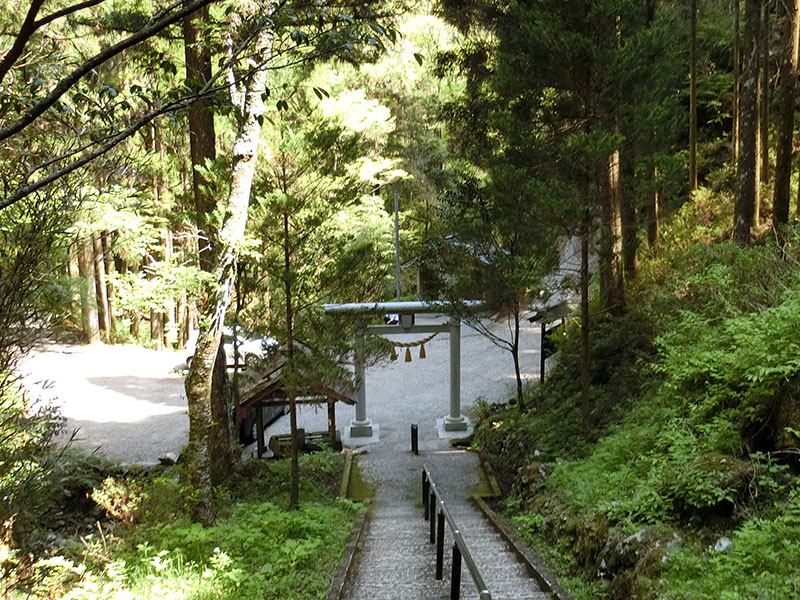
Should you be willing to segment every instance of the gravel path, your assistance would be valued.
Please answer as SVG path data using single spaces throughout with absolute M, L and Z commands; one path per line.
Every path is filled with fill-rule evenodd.
M 182 375 L 175 370 L 183 365 L 183 353 L 169 351 L 159 352 L 128 345 L 104 345 L 82 346 L 47 344 L 34 350 L 22 365 L 28 388 L 36 395 L 60 407 L 63 416 L 67 418 L 65 438 L 77 428 L 76 446 L 124 463 L 153 464 L 163 455 L 177 456 L 188 440 L 188 415 Z M 421 360 L 414 348 L 412 363 L 404 363 L 402 352 L 399 361 L 380 364 L 367 369 L 367 415 L 380 427 L 380 442 L 373 449 L 408 450 L 410 423 L 419 423 L 421 447 L 439 445 L 434 422 L 449 411 L 449 343 L 447 334 L 441 334 L 425 346 L 427 358 Z M 467 414 L 479 396 L 495 402 L 513 396 L 514 381 L 512 356 L 468 327 L 462 327 L 462 408 Z M 525 379 L 532 380 L 538 373 L 538 337 L 534 326 L 528 325 L 523 329 L 521 359 Z M 309 431 L 327 430 L 327 414 L 324 408 L 303 406 L 299 416 L 299 426 Z M 354 416 L 354 407 L 339 405 L 337 409 L 337 426 L 342 430 Z M 289 418 L 285 415 L 268 428 L 267 435 L 289 432 Z M 399 341 L 410 342 L 426 336 L 411 334 L 396 337 Z M 254 454 L 252 446 L 245 449 L 245 454 Z M 503 331 L 505 324 L 496 324 L 497 331 Z M 433 319 L 424 315 L 417 322 Z

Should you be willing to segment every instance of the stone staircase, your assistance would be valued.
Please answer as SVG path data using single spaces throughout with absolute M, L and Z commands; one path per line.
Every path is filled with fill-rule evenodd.
M 435 580 L 435 545 L 429 543 L 429 522 L 424 520 L 421 508 L 407 502 L 400 506 L 377 506 L 373 513 L 366 538 L 357 561 L 357 573 L 343 595 L 349 600 L 448 600 L 450 596 L 453 539 L 449 527 L 445 526 L 444 578 L 440 581 Z M 474 505 L 468 502 L 456 502 L 448 507 L 494 600 L 549 600 L 550 594 L 543 592 L 499 535 Z M 460 599 L 478 599 L 478 591 L 462 559 Z

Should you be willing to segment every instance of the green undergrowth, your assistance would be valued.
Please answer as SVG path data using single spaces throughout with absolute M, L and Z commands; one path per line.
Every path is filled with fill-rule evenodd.
M 747 250 L 723 240 L 712 212 L 699 221 L 696 215 L 708 209 L 702 193 L 697 204 L 686 208 L 693 216 L 671 226 L 677 244 L 643 265 L 642 278 L 625 316 L 594 318 L 591 347 L 591 413 L 584 423 L 580 406 L 578 332 L 574 323 L 559 342 L 560 363 L 544 386 L 531 391 L 523 415 L 513 407 L 486 407 L 474 441 L 490 457 L 507 494 L 503 509 L 525 539 L 547 560 L 576 599 L 633 598 L 771 600 L 800 597 L 800 497 L 797 476 L 800 471 L 800 240 L 797 231 L 785 230 L 782 249 L 772 235 Z
M 106 478 L 93 492 L 94 500 L 105 509 L 111 520 L 98 523 L 92 532 L 65 542 L 60 550 L 34 565 L 37 575 L 32 597 L 54 597 L 74 599 L 232 599 L 248 598 L 308 600 L 325 597 L 360 505 L 336 496 L 343 458 L 337 454 L 322 452 L 301 457 L 301 501 L 299 510 L 288 511 L 289 463 L 285 461 L 247 461 L 241 465 L 228 488 L 218 490 L 219 517 L 215 526 L 205 528 L 189 519 L 186 502 L 191 500 L 176 469 L 154 476 Z

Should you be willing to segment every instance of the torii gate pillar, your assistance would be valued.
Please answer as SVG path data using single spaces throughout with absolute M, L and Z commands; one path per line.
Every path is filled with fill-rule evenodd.
M 461 395 L 460 384 L 461 354 L 461 330 L 460 321 L 456 318 L 451 318 L 449 330 L 450 358 L 450 414 L 444 417 L 444 427 L 445 431 L 465 431 L 468 427 L 468 421 L 461 413 Z
M 358 331 L 356 338 L 354 364 L 356 378 L 358 387 L 355 393 L 356 397 L 355 418 L 350 421 L 350 437 L 371 437 L 374 433 L 371 419 L 367 419 L 366 398 L 366 373 L 363 341 L 364 337 L 363 331 Z

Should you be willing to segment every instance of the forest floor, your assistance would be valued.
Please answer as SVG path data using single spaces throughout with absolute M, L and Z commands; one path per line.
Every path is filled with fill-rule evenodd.
M 154 465 L 163 455 L 175 459 L 188 440 L 188 417 L 183 373 L 184 357 L 180 352 L 151 350 L 131 345 L 67 345 L 48 342 L 37 347 L 22 363 L 27 388 L 43 402 L 56 405 L 67 422 L 58 442 L 65 444 L 76 430 L 74 446 L 126 464 Z M 407 430 L 412 422 L 419 423 L 420 431 L 435 428 L 435 418 L 447 415 L 449 408 L 449 342 L 447 334 L 440 334 L 426 345 L 427 359 L 418 359 L 419 348 L 412 349 L 412 362 L 406 363 L 402 349 L 396 362 L 383 361 L 367 369 L 366 383 L 368 416 L 378 425 L 383 438 L 396 429 Z M 462 406 L 466 413 L 479 397 L 494 403 L 513 397 L 514 373 L 511 354 L 464 325 L 461 332 L 461 388 Z M 538 378 L 539 352 L 538 327 L 526 322 L 521 335 L 521 361 L 524 380 L 529 383 Z M 303 406 L 297 423 L 308 431 L 327 430 L 327 411 L 321 407 Z M 339 405 L 337 409 L 337 426 L 342 430 L 354 416 L 354 407 Z M 289 419 L 284 415 L 268 428 L 266 436 L 289 432 Z M 413 342 L 425 335 L 392 335 L 398 342 Z M 507 325 L 503 322 L 491 326 L 501 335 Z M 244 450 L 247 455 L 256 452 L 253 444 Z M 435 319 L 426 315 L 417 321 Z

